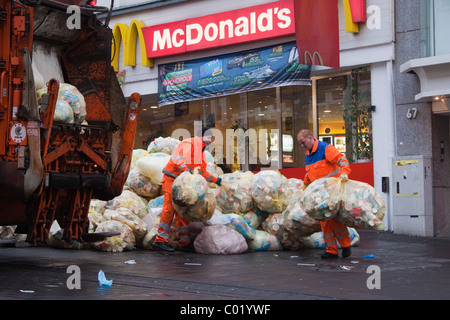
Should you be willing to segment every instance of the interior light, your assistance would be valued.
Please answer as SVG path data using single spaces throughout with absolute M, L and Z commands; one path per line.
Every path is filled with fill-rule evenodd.
M 265 116 L 265 114 L 263 113 L 259 113 L 258 116 Z
M 157 109 L 159 107 L 157 106 L 152 106 L 149 108 L 153 109 Z

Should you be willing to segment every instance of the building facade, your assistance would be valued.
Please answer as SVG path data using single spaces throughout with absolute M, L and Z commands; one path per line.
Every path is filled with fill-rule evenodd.
M 235 169 L 258 170 L 268 167 L 278 169 L 288 177 L 303 178 L 305 155 L 296 142 L 297 132 L 305 127 L 311 129 L 319 139 L 332 143 L 350 159 L 352 168 L 351 178 L 372 184 L 382 194 L 387 206 L 386 227 L 398 233 L 429 235 L 448 234 L 448 228 L 440 226 L 448 220 L 448 199 L 437 204 L 437 194 L 448 195 L 448 182 L 433 181 L 429 191 L 436 201 L 423 206 L 424 211 L 416 214 L 400 211 L 396 216 L 394 209 L 402 206 L 402 201 L 409 201 L 408 193 L 397 193 L 397 180 L 400 157 L 421 156 L 421 160 L 433 159 L 434 177 L 440 177 L 435 170 L 443 170 L 448 161 L 445 156 L 449 141 L 448 116 L 433 114 L 430 101 L 415 100 L 421 83 L 416 74 L 407 64 L 423 57 L 423 53 L 431 50 L 427 42 L 433 42 L 434 54 L 447 50 L 444 45 L 435 45 L 444 35 L 438 32 L 433 39 L 425 37 L 426 30 L 431 30 L 429 19 L 423 22 L 424 14 L 432 9 L 419 0 L 412 1 L 374 0 L 352 2 L 362 4 L 359 14 L 350 11 L 349 0 L 338 0 L 340 51 L 340 68 L 336 70 L 316 66 L 304 71 L 308 76 L 295 79 L 279 79 L 279 63 L 291 64 L 298 54 L 295 50 L 295 34 L 290 33 L 237 43 L 232 41 L 218 47 L 209 47 L 208 42 L 195 50 L 148 58 L 149 47 L 157 41 L 167 50 L 169 42 L 173 50 L 184 41 L 200 42 L 195 26 L 209 19 L 202 31 L 212 44 L 220 34 L 221 19 L 228 22 L 228 14 L 239 11 L 242 16 L 248 13 L 249 31 L 276 25 L 287 26 L 287 21 L 296 17 L 280 11 L 291 1 L 250 0 L 246 1 L 195 0 L 179 1 L 117 1 L 109 23 L 114 33 L 113 64 L 122 80 L 122 88 L 126 96 L 137 91 L 144 97 L 135 148 L 146 148 L 149 142 L 160 136 L 171 136 L 178 129 L 185 129 L 192 134 L 198 121 L 214 130 L 216 139 L 212 151 L 218 162 L 223 162 Z M 169 99 L 179 91 L 162 91 L 163 85 L 195 78 L 199 90 L 195 96 L 175 101 Z M 236 133 L 240 128 L 245 133 L 243 149 L 239 148 L 239 136 L 234 144 L 225 143 L 228 132 Z M 147 27 L 161 26 L 160 39 L 145 43 Z M 187 21 L 194 33 L 175 28 L 172 34 L 164 34 L 164 30 L 181 21 Z M 203 70 L 198 75 L 186 73 L 190 66 Z M 444 143 L 444 161 L 440 160 L 440 140 Z M 263 8 L 260 14 L 255 13 L 252 26 L 252 13 L 254 8 Z M 310 57 L 318 66 L 319 58 L 312 53 Z M 438 138 L 442 128 L 446 129 L 445 138 Z M 230 80 L 227 85 L 218 86 L 218 81 Z M 240 81 L 250 84 L 246 86 L 232 86 Z M 417 30 L 418 38 L 411 38 L 412 30 Z M 446 100 L 442 98 L 437 108 L 444 108 L 441 104 Z M 417 198 L 416 191 L 411 191 L 411 197 Z M 320 41 L 326 41 L 326 35 L 321 35 Z M 235 32 L 245 32 L 236 26 Z M 435 208 L 443 209 L 439 215 Z M 439 122 L 441 129 L 434 129 Z

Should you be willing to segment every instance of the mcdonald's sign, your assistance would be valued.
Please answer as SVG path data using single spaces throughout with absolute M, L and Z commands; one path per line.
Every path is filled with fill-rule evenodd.
M 305 64 L 326 66 L 335 69 L 340 69 L 339 30 L 338 0 L 296 0 L 294 3 L 296 38 L 297 45 L 299 52 L 300 64 Z
M 120 44 L 122 42 L 124 57 L 124 65 L 132 66 L 136 66 L 136 50 L 137 40 L 139 39 L 141 59 L 142 59 L 142 66 L 153 67 L 153 59 L 147 58 L 147 53 L 146 46 L 142 30 L 145 26 L 143 22 L 135 20 L 132 20 L 129 26 L 122 23 L 116 23 L 113 29 L 113 39 L 111 57 L 112 62 L 111 64 L 116 72 L 118 72 L 119 66 Z

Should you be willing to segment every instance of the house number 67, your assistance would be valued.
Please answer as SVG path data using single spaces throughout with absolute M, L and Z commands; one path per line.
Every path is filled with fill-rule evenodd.
M 407 112 L 407 118 L 410 119 L 416 119 L 417 113 L 417 108 L 409 108 Z

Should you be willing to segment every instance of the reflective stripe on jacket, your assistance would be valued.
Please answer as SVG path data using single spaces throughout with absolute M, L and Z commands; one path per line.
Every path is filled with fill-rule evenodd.
M 306 174 L 303 182 L 307 185 L 316 180 L 321 178 L 332 177 L 337 177 L 343 174 L 349 175 L 351 170 L 347 158 L 332 145 L 325 142 L 320 141 L 316 139 L 313 147 L 311 151 L 306 153 Z
M 218 179 L 207 171 L 207 165 L 206 156 L 204 152 L 205 145 L 199 136 L 193 138 L 185 139 L 179 143 L 164 169 L 163 168 L 163 173 L 173 178 L 178 177 L 182 172 L 187 171 L 193 173 L 195 168 L 200 167 L 198 173 L 202 175 L 208 182 L 216 183 Z

